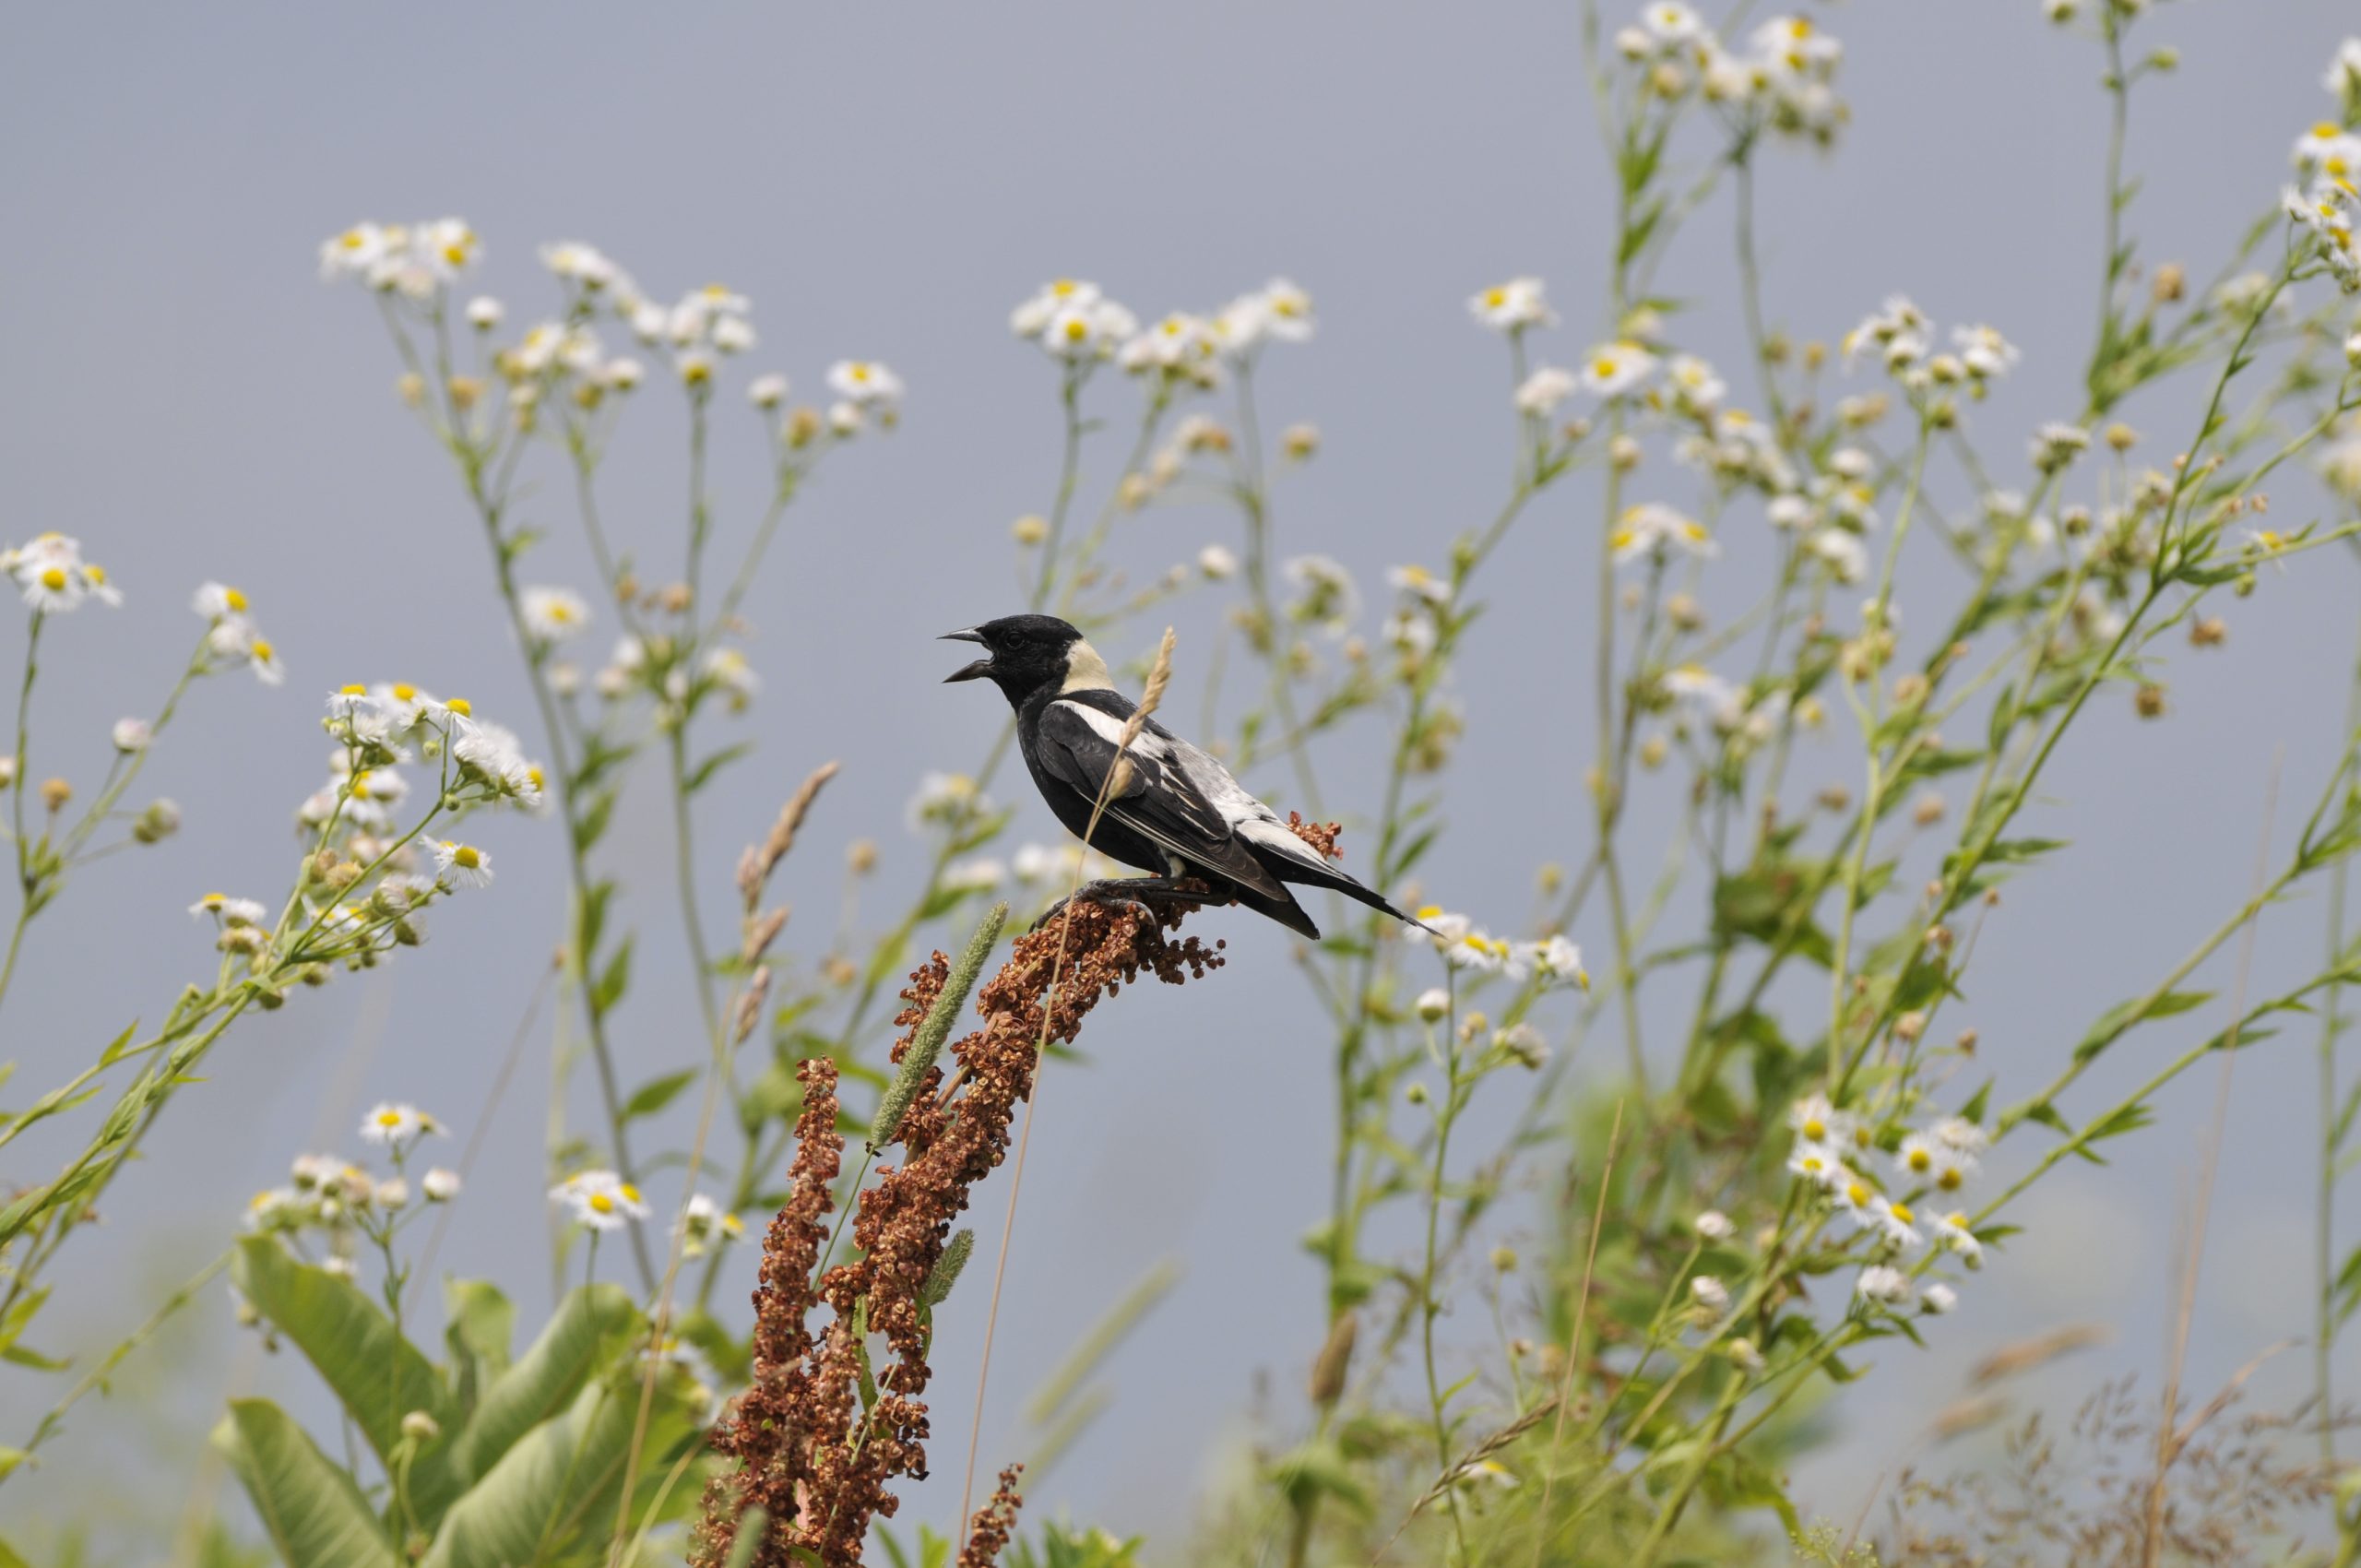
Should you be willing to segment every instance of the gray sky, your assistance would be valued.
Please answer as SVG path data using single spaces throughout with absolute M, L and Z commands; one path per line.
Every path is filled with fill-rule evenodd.
M 1273 422 L 1316 422 L 1324 450 L 1279 496 L 1280 548 L 1337 556 L 1368 588 L 1492 514 L 1506 470 L 1501 347 L 1465 320 L 1465 296 L 1511 272 L 1541 272 L 1568 321 L 1542 351 L 1570 359 L 1595 335 L 1610 215 L 1568 6 L 1117 7 L 1028 4 L 910 8 L 708 6 L 663 18 L 615 7 L 24 10 L 0 65 L 0 195 L 16 223 L 0 315 L 16 371 L 0 386 L 9 539 L 60 528 L 110 564 L 131 602 L 57 627 L 36 704 L 36 769 L 94 779 L 113 719 L 151 706 L 200 628 L 183 605 L 203 577 L 243 585 L 293 671 L 283 691 L 232 679 L 201 689 L 148 777 L 188 811 L 181 838 L 85 873 L 39 927 L 0 1030 L 19 1099 L 67 1075 L 136 1013 L 153 1018 L 209 955 L 182 909 L 208 887 L 267 897 L 285 885 L 291 810 L 319 780 L 318 694 L 345 680 L 411 677 L 531 729 L 526 692 L 455 480 L 390 396 L 395 365 L 366 300 L 313 281 L 316 243 L 352 220 L 466 215 L 487 239 L 481 283 L 527 320 L 552 299 L 533 247 L 564 237 L 604 246 L 659 296 L 720 278 L 754 298 L 758 369 L 783 368 L 809 393 L 835 357 L 882 357 L 910 385 L 906 428 L 830 461 L 749 606 L 766 693 L 744 729 L 761 752 L 708 794 L 701 877 L 718 919 L 734 851 L 820 759 L 847 764 L 784 882 L 805 954 L 832 921 L 842 845 L 866 834 L 887 848 L 872 907 L 886 908 L 919 872 L 901 804 L 924 768 L 972 766 L 1002 719 L 988 692 L 943 687 L 937 631 L 1015 606 L 1007 522 L 1047 505 L 1057 456 L 1053 372 L 1004 329 L 1008 308 L 1053 273 L 1093 278 L 1145 315 L 1216 303 L 1282 271 L 1318 297 L 1319 339 L 1271 356 L 1262 402 Z M 1229 915 L 1232 966 L 1178 994 L 1126 997 L 1093 1020 L 1088 1069 L 1054 1074 L 1034 1140 L 986 1422 L 985 1465 L 1010 1454 L 1014 1407 L 1091 1318 L 1159 1257 L 1181 1260 L 1186 1282 L 1110 1366 L 1122 1400 L 1035 1502 L 1171 1543 L 1264 1375 L 1292 1390 L 1321 1333 L 1318 1276 L 1297 1242 L 1324 1205 L 1328 1040 L 1275 933 Z M 2026 350 L 2021 372 L 1971 418 L 1991 456 L 2011 463 L 2032 424 L 2073 412 L 2097 278 L 2101 107 L 2094 45 L 2053 35 L 2031 3 L 1833 8 L 1855 121 L 1835 157 L 1767 156 L 1762 212 L 1774 321 L 1831 338 L 1899 288 L 1945 323 L 1988 319 Z M 2047 776 L 2040 828 L 2077 839 L 2071 859 L 2015 885 L 1982 940 L 1967 1007 L 2008 1099 L 2040 1080 L 2098 1010 L 2150 982 L 2245 894 L 2273 768 L 2284 779 L 2279 849 L 2332 754 L 2356 617 L 2350 564 L 2316 555 L 2231 608 L 2227 652 L 2177 662 L 2167 723 L 2105 703 Z M 301 1148 L 338 1146 L 370 1099 L 410 1098 L 468 1128 L 559 928 L 563 868 L 554 829 L 517 820 L 486 830 L 500 885 L 452 908 L 388 985 L 345 982 L 237 1034 L 183 1099 L 69 1268 L 46 1348 L 88 1349 L 118 1336 Z M 2175 1236 L 2215 1075 L 2200 1072 L 2165 1097 L 2166 1126 L 2050 1183 L 1928 1353 L 1888 1348 L 1802 1482 L 1838 1509 L 1995 1343 L 2071 1316 L 2113 1324 L 2119 1342 L 2075 1371 L 2156 1370 Z M 1430 884 L 1448 904 L 1513 925 L 1538 859 L 1579 859 L 1596 488 L 1578 481 L 1547 497 L 1502 553 L 1460 683 L 1470 720 Z M 2147 30 L 2186 56 L 2134 113 L 2143 254 L 2206 271 L 2283 180 L 2287 142 L 2325 106 L 2316 78 L 2352 15 L 2333 0 L 2169 5 Z M 2239 1059 L 2190 1383 L 2202 1389 L 2307 1318 L 2311 1049 L 2302 1027 Z M 541 1075 L 528 1061 L 444 1259 L 540 1299 Z M 647 940 L 621 1036 L 633 1081 L 694 1056 L 661 822 L 630 810 L 611 848 Z M 654 393 L 630 415 L 606 504 L 616 532 L 661 559 L 679 537 L 681 415 Z M 61 1501 L 130 1466 L 177 1512 L 187 1440 L 92 1409 L 53 1454 Z M 1726 204 L 1712 207 L 1666 268 L 1684 346 L 1738 363 Z M 1123 524 L 1113 555 L 1141 576 L 1235 534 L 1229 517 L 1175 507 Z M 984 1292 L 946 1315 L 934 1467 L 956 1476 Z M 226 1297 L 212 1292 L 172 1381 L 194 1431 L 234 1374 Z M 1366 821 L 1382 737 L 1365 723 L 1323 745 L 1318 763 L 1335 812 Z M 764 485 L 752 418 L 724 418 L 716 493 L 741 536 Z M 2265 924 L 2254 986 L 2296 978 L 2321 946 L 2317 899 Z M 1727 525 L 1713 602 L 1735 610 L 1770 559 L 1759 517 Z M 528 510 L 556 531 L 526 575 L 591 585 L 554 486 Z M 2076 1103 L 2086 1111 L 2194 1035 L 2198 1023 L 2136 1039 Z M 2128 414 L 2166 452 L 2195 416 L 2170 395 Z M 1178 612 L 1184 687 L 1219 607 L 1201 594 Z M 1904 580 L 1930 622 L 1958 586 L 1938 564 Z M 30 1425 L 34 1379 L 12 1371 L 0 1392 L 11 1430 Z M 1674 802 L 1642 800 L 1629 841 L 1660 845 Z M 22 1483 L 0 1494 L 0 1526 L 48 1511 Z M 921 1490 L 914 1516 L 947 1523 L 956 1480 Z M 292 1398 L 308 1375 L 282 1358 L 257 1385 Z M 1662 1037 L 1687 1007 L 1677 980 L 1654 993 Z M 36 1179 L 59 1151 L 50 1139 L 0 1174 Z M 1850 779 L 1850 744 L 1828 743 L 1809 766 Z M 2292 1356 L 2258 1382 L 2273 1397 L 2301 1385 Z M 1020 837 L 1054 835 L 1021 789 Z M 2318 493 L 2290 481 L 2281 505 L 2311 517 Z

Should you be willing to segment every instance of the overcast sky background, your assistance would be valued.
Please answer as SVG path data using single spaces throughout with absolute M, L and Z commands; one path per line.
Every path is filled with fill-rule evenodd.
M 1007 524 L 1048 505 L 1057 455 L 1053 371 L 1005 330 L 1007 310 L 1051 274 L 1093 278 L 1145 315 L 1213 304 L 1283 272 L 1317 296 L 1319 338 L 1269 358 L 1265 414 L 1320 425 L 1324 449 L 1279 498 L 1280 549 L 1338 557 L 1378 600 L 1388 564 L 1428 560 L 1496 508 L 1506 468 L 1501 346 L 1465 319 L 1465 296 L 1513 272 L 1540 272 L 1568 320 L 1540 351 L 1569 360 L 1596 335 L 1611 211 L 1569 5 L 1099 6 L 1042 3 L 979 7 L 539 7 L 21 9 L 0 61 L 0 200 L 14 220 L 0 315 L 14 372 L 0 382 L 1 534 L 76 533 L 129 598 L 54 627 L 36 702 L 34 771 L 94 782 L 114 718 L 151 707 L 199 630 L 184 601 L 208 576 L 243 585 L 292 672 L 282 691 L 230 679 L 199 689 L 147 777 L 187 810 L 181 837 L 82 874 L 37 928 L 0 1030 L 21 1104 L 210 964 L 184 906 L 207 888 L 272 897 L 285 884 L 291 808 L 320 781 L 319 694 L 344 681 L 411 678 L 532 731 L 527 692 L 455 477 L 393 400 L 394 362 L 367 299 L 313 280 L 317 242 L 354 220 L 467 216 L 489 250 L 477 283 L 527 321 L 554 298 L 533 249 L 562 237 L 602 245 L 659 297 L 719 279 L 753 296 L 762 343 L 743 370 L 784 369 L 809 393 L 835 357 L 881 357 L 910 386 L 905 428 L 830 460 L 748 607 L 766 692 L 743 729 L 761 749 L 706 796 L 701 879 L 718 922 L 735 851 L 818 761 L 846 764 L 783 881 L 805 955 L 832 922 L 843 845 L 866 835 L 886 847 L 871 909 L 896 908 L 922 863 L 901 809 L 922 770 L 973 766 L 1003 719 L 990 691 L 936 684 L 955 659 L 932 636 L 1016 606 Z M 1159 1258 L 1178 1259 L 1185 1282 L 1109 1365 L 1121 1400 L 1029 1505 L 1154 1536 L 1168 1562 L 1266 1375 L 1287 1410 L 1322 1328 L 1317 1273 L 1297 1241 L 1324 1208 L 1329 1044 L 1277 932 L 1228 914 L 1229 968 L 1177 994 L 1126 996 L 1093 1019 L 1088 1068 L 1054 1073 L 1033 1144 L 985 1426 L 984 1468 L 1016 1454 L 1015 1407 L 1090 1321 Z M 2046 28 L 2033 2 L 1833 7 L 1855 120 L 1836 155 L 1765 154 L 1762 223 L 1774 322 L 1830 339 L 1900 288 L 1945 325 L 1988 319 L 2026 350 L 2020 373 L 1970 420 L 1995 460 L 2014 466 L 2026 431 L 2078 409 L 2098 266 L 2102 110 L 2096 46 Z M 2280 854 L 2336 750 L 2361 581 L 2340 551 L 2307 557 L 2234 606 L 2227 650 L 2176 662 L 2169 721 L 2142 725 L 2111 695 L 2058 758 L 2035 829 L 2075 837 L 2073 857 L 2018 884 L 1984 934 L 1967 1006 L 2007 1101 L 2045 1078 L 2093 1016 L 2148 984 L 2245 895 L 2275 768 Z M 244 1199 L 302 1149 L 340 1147 L 372 1099 L 414 1099 L 469 1132 L 559 928 L 564 869 L 554 827 L 519 819 L 484 828 L 500 882 L 443 912 L 429 949 L 240 1028 L 169 1116 L 74 1258 L 37 1342 L 54 1352 L 107 1345 L 230 1233 Z M 2217 1075 L 2203 1071 L 2165 1097 L 2165 1126 L 2044 1184 L 2015 1240 L 1921 1352 L 1890 1347 L 1802 1475 L 1807 1498 L 1841 1515 L 1996 1344 L 2067 1320 L 2107 1323 L 2118 1340 L 2048 1385 L 2061 1402 L 2105 1372 L 2157 1371 L 2178 1226 Z M 1550 494 L 1504 549 L 1459 687 L 1470 719 L 1431 890 L 1497 926 L 1520 920 L 1538 859 L 1580 859 L 1596 487 L 1582 480 Z M 2143 33 L 2183 49 L 2182 73 L 2142 89 L 2133 134 L 2143 254 L 2207 273 L 2284 177 L 2287 143 L 2328 107 L 2318 78 L 2353 14 L 2338 0 L 2166 5 Z M 2304 1026 L 2238 1061 L 2189 1384 L 2206 1391 L 2270 1341 L 2308 1329 L 2312 1043 Z M 0 1491 L 0 1528 L 23 1544 L 106 1497 L 109 1542 L 154 1541 L 184 1508 L 191 1445 L 233 1390 L 306 1396 L 291 1356 L 255 1369 L 216 1288 L 170 1352 L 129 1375 L 171 1389 L 166 1406 L 86 1407 L 40 1483 Z M 442 1262 L 541 1301 L 543 1058 L 537 1051 L 509 1094 Z M 696 1058 L 653 776 L 608 847 L 646 940 L 620 1035 L 631 1081 Z M 677 550 L 682 418 L 668 391 L 649 390 L 627 420 L 607 501 L 615 531 L 658 561 Z M 1726 203 L 1713 205 L 1666 268 L 1683 346 L 1738 363 Z M 950 1523 L 985 1291 L 969 1289 L 945 1315 L 931 1484 L 904 1517 Z M 1228 516 L 1175 508 L 1124 524 L 1113 557 L 1142 576 L 1236 534 Z M 765 484 L 755 428 L 727 394 L 715 469 L 726 540 L 742 537 Z M 1382 738 L 1365 724 L 1320 749 L 1331 810 L 1366 821 Z M 2265 923 L 2256 992 L 2306 974 L 2322 946 L 2316 897 Z M 2139 1038 L 2074 1098 L 2085 1113 L 2212 1025 L 2200 1016 Z M 1751 511 L 1727 520 L 1714 603 L 1742 605 L 1770 556 Z M 528 511 L 555 531 L 526 576 L 592 587 L 554 484 Z M 55 1389 L 15 1368 L 0 1383 L 0 1443 L 18 1439 Z M 1931 623 L 1959 589 L 1929 541 L 1901 598 Z M 1219 605 L 1202 594 L 1180 609 L 1181 681 L 1193 688 Z M 2130 410 L 2161 459 L 2194 422 L 2184 394 Z M 0 1177 L 38 1181 L 63 1150 L 27 1139 Z M 1661 845 L 1673 803 L 1638 802 L 1628 841 Z M 1688 1008 L 1682 970 L 1651 992 L 1662 1038 Z M 2291 476 L 2276 498 L 2294 521 L 2319 514 L 2318 489 Z M 2256 1380 L 2266 1401 L 2305 1386 L 2295 1354 Z M 1056 833 L 1021 786 L 1020 838 Z M 1136 405 L 1112 380 L 1095 394 L 1120 426 Z M 1849 741 L 1808 766 L 1852 782 Z

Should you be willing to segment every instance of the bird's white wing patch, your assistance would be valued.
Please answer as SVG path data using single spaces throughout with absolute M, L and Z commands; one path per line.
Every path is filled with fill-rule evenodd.
M 1125 722 L 1086 704 L 1061 701 L 1053 705 L 1079 717 L 1098 735 L 1111 746 L 1121 742 Z M 1144 728 L 1129 747 L 1131 754 L 1160 761 L 1172 754 L 1171 743 Z
M 1172 763 L 1218 811 L 1239 837 L 1303 864 L 1325 869 L 1323 860 L 1285 826 L 1268 805 L 1251 794 L 1217 759 L 1187 742 L 1177 742 L 1170 748 Z

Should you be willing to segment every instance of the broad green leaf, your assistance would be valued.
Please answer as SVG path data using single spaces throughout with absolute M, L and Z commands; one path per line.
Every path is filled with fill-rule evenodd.
M 235 1400 L 211 1440 L 243 1481 L 263 1525 L 282 1562 L 291 1568 L 394 1568 L 397 1560 L 377 1517 L 350 1477 L 322 1454 L 303 1429 L 268 1400 Z
M 718 770 L 752 750 L 752 742 L 741 742 L 724 748 L 705 758 L 689 773 L 684 785 L 684 793 L 694 794 L 708 783 Z
M 533 1429 L 448 1509 L 421 1568 L 498 1568 L 552 1561 L 585 1540 L 603 1542 L 612 1527 L 636 1421 L 642 1384 L 635 1366 L 628 1375 L 589 1383 L 560 1416 Z M 658 1381 L 635 1488 L 634 1516 L 653 1500 L 679 1447 L 698 1434 L 690 1379 L 676 1368 L 668 1368 Z M 683 1509 L 694 1504 L 694 1489 L 675 1489 L 670 1502 Z
M 231 1275 L 242 1295 L 305 1356 L 338 1397 L 381 1461 L 388 1461 L 402 1438 L 398 1428 L 405 1414 L 423 1410 L 447 1433 L 460 1424 L 454 1397 L 421 1352 L 396 1333 L 391 1321 L 350 1282 L 298 1261 L 273 1237 L 256 1236 L 241 1240 Z M 411 1500 L 421 1518 L 432 1522 L 457 1490 L 447 1464 L 447 1443 L 423 1448 L 410 1463 Z
M 628 988 L 635 939 L 626 935 L 618 944 L 612 956 L 593 985 L 589 1000 L 591 1011 L 602 1015 L 611 1009 L 622 998 Z
M 451 1445 L 448 1461 L 461 1481 L 484 1475 L 528 1431 L 564 1410 L 591 1377 L 611 1364 L 643 1327 L 639 1313 L 622 1287 L 603 1284 L 574 1289 L 560 1304 L 542 1333 L 518 1360 L 484 1390 L 474 1414 Z
M 460 1408 L 472 1412 L 486 1388 L 510 1365 L 516 1311 L 505 1296 L 489 1281 L 450 1280 L 445 1287 L 445 1341 L 450 1352 L 449 1381 Z

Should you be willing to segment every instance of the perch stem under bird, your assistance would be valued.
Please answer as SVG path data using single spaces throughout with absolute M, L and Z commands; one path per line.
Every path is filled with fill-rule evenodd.
M 1060 822 L 1094 849 L 1147 874 L 1086 883 L 1074 896 L 1097 902 L 1139 905 L 1236 902 L 1315 941 L 1321 932 L 1289 890 L 1294 885 L 1329 889 L 1412 925 L 1422 923 L 1329 862 L 1206 752 L 1148 719 L 1133 724 L 1139 707 L 1114 688 L 1108 664 L 1074 626 L 1056 617 L 1021 613 L 944 635 L 982 647 L 986 654 L 952 673 L 945 682 L 988 679 L 1001 689 L 1016 715 L 1018 748 L 1036 784 Z

